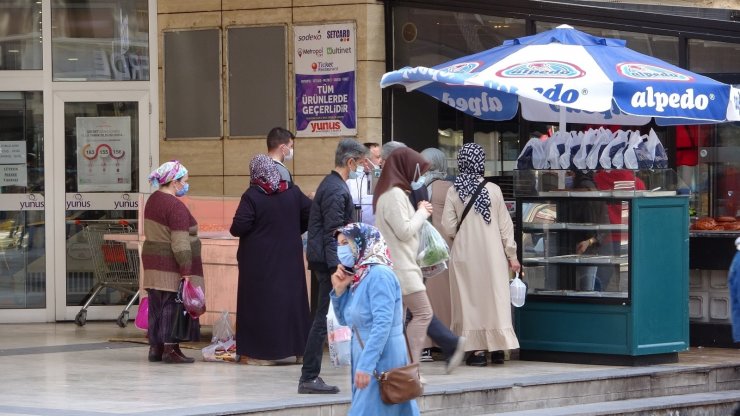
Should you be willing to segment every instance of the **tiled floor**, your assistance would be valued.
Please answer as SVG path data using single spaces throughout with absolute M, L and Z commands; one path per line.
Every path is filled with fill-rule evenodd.
M 322 372 L 325 381 L 339 385 L 342 391 L 339 395 L 328 397 L 296 394 L 299 365 L 267 367 L 197 361 L 191 365 L 169 365 L 147 362 L 147 345 L 132 343 L 107 343 L 112 338 L 141 337 L 141 332 L 132 326 L 121 330 L 113 322 L 91 322 L 81 329 L 72 324 L 48 324 L 0 325 L 0 372 L 3 381 L 0 390 L 0 415 L 38 414 L 59 415 L 96 415 L 138 413 L 155 414 L 216 414 L 220 411 L 255 408 L 268 404 L 312 403 L 328 400 L 349 400 L 350 382 L 347 369 L 334 369 L 325 362 Z M 509 361 L 504 365 L 475 368 L 462 366 L 451 375 L 444 375 L 444 366 L 442 362 L 422 363 L 422 371 L 431 390 L 454 385 L 511 381 L 519 377 L 571 375 L 619 368 L 613 367 L 518 361 Z M 701 349 L 681 354 L 681 365 L 699 365 L 706 363 L 740 362 L 740 351 Z M 186 354 L 201 358 L 198 350 L 186 350 Z

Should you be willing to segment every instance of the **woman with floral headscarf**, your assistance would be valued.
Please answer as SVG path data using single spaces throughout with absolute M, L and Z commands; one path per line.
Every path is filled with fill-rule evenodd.
M 259 154 L 250 161 L 250 186 L 243 194 L 230 228 L 231 235 L 239 237 L 237 256 L 239 273 L 237 296 L 237 353 L 246 358 L 248 364 L 271 365 L 276 360 L 303 355 L 310 325 L 310 319 L 301 234 L 306 231 L 311 202 L 295 184 L 282 180 L 275 163 L 266 155 Z
M 491 351 L 493 363 L 504 364 L 504 350 L 520 348 L 512 325 L 509 288 L 509 271 L 519 271 L 521 267 L 516 256 L 517 248 L 514 238 L 513 224 L 506 208 L 500 188 L 492 183 L 486 183 L 473 202 L 471 199 L 483 180 L 485 153 L 480 145 L 468 142 L 458 152 L 458 164 L 459 174 L 447 193 L 441 224 L 446 234 L 454 239 L 451 251 L 450 274 L 452 305 L 452 331 L 466 337 L 466 351 L 472 351 L 465 363 L 474 366 L 487 366 L 485 351 Z M 462 214 L 466 206 L 473 203 L 463 222 Z
M 195 359 L 184 356 L 177 342 L 171 336 L 176 303 L 176 297 L 181 281 L 187 279 L 196 286 L 203 287 L 203 268 L 201 258 L 201 245 L 198 235 L 198 225 L 185 204 L 179 198 L 184 196 L 189 190 L 187 169 L 176 159 L 163 164 L 149 175 L 148 179 L 155 190 L 148 199 L 144 209 L 144 233 L 145 239 L 142 250 L 142 262 L 143 266 L 142 287 L 147 290 L 149 300 L 148 323 L 148 336 L 150 347 L 148 358 L 151 362 L 161 361 L 168 363 L 192 363 Z M 199 340 L 199 326 L 195 319 L 191 336 L 192 341 Z
M 351 352 L 352 360 L 351 372 L 352 388 L 352 399 L 349 414 L 366 416 L 419 415 L 419 410 L 415 400 L 393 405 L 386 404 L 381 399 L 378 382 L 373 376 L 374 372 L 381 373 L 390 369 L 407 365 L 408 354 L 403 332 L 404 317 L 399 283 L 394 273 L 387 244 L 376 227 L 362 223 L 353 223 L 338 229 L 337 234 L 337 254 L 342 266 L 332 276 L 333 290 L 330 295 L 339 324 L 353 328 Z

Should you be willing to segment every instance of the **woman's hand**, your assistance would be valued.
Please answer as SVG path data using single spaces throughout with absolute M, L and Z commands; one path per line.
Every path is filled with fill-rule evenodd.
M 369 385 L 370 379 L 370 375 L 366 373 L 360 371 L 356 371 L 355 373 L 354 382 L 355 387 L 359 389 L 363 389 Z
M 420 210 L 426 210 L 430 216 L 433 212 L 433 206 L 430 202 L 426 201 L 419 201 L 417 205 L 417 211 Z
M 590 246 L 594 244 L 594 240 L 596 240 L 592 237 L 588 239 L 580 242 L 579 242 L 576 247 L 576 254 L 583 254 Z
M 332 285 L 334 289 L 337 296 L 341 296 L 348 286 L 352 283 L 354 276 L 345 269 L 343 265 L 339 264 L 335 273 L 334 272 L 331 276 Z
M 510 270 L 516 273 L 517 273 L 521 272 L 520 275 L 522 276 L 524 275 L 521 271 L 521 266 L 519 262 L 516 257 L 514 257 L 509 259 L 509 264 Z

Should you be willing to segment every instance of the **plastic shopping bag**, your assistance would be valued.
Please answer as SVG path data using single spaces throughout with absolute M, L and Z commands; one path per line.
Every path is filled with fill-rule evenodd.
M 517 159 L 517 170 L 544 169 L 547 167 L 547 159 L 543 142 L 541 142 L 539 138 L 532 138 L 527 143 Z
M 329 354 L 331 363 L 336 368 L 349 366 L 351 363 L 351 341 L 352 333 L 351 329 L 347 326 L 340 325 L 337 319 L 332 302 L 330 301 L 327 317 L 327 332 L 329 347 Z
M 212 343 L 202 349 L 202 353 L 204 361 L 217 362 L 239 362 L 239 357 L 236 351 L 236 342 L 234 336 L 234 332 L 229 321 L 229 313 L 224 311 L 218 321 L 216 321 L 213 327 Z
M 514 279 L 510 282 L 510 290 L 511 304 L 516 307 L 520 307 L 524 305 L 526 296 L 527 288 L 526 284 L 519 278 L 519 273 L 517 272 Z
M 192 318 L 197 318 L 206 311 L 205 296 L 202 288 L 194 285 L 189 280 L 185 280 L 182 291 L 183 305 Z
M 430 266 L 420 267 L 422 274 L 423 278 L 431 278 L 437 276 L 443 272 L 448 269 L 447 262 L 443 260 L 443 262 Z
M 419 246 L 417 254 L 417 264 L 421 267 L 433 266 L 443 262 L 449 259 L 449 249 L 445 240 L 429 221 L 425 221 L 419 233 Z
M 137 315 L 135 319 L 135 326 L 142 330 L 148 330 L 148 319 L 149 301 L 148 297 L 144 297 L 140 299 Z
M 654 130 L 650 129 L 646 145 L 647 145 L 648 153 L 652 159 L 652 167 L 657 169 L 664 168 L 668 168 L 667 154 L 663 145 Z

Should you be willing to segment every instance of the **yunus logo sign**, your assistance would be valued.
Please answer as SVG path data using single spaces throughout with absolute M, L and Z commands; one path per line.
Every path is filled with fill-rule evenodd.
M 641 80 L 679 81 L 684 82 L 689 82 L 693 81 L 693 77 L 673 71 L 668 69 L 653 65 L 636 63 L 621 63 L 617 65 L 617 70 L 619 74 L 630 79 Z
M 497 72 L 496 75 L 505 78 L 543 78 L 570 79 L 579 78 L 585 75 L 585 71 L 576 65 L 571 63 L 556 61 L 532 61 L 534 62 L 521 63 L 513 65 Z
M 460 63 L 454 64 L 439 70 L 452 73 L 468 73 L 472 72 L 482 64 L 479 62 L 464 62 Z

